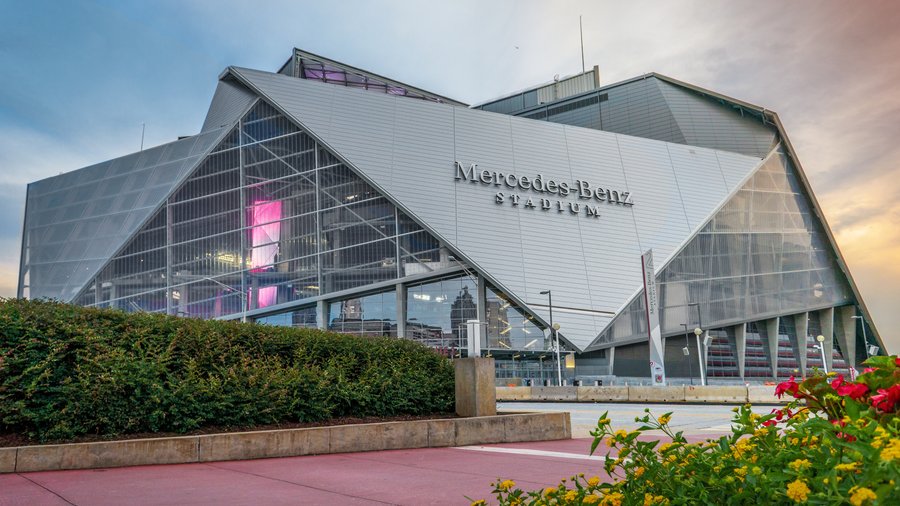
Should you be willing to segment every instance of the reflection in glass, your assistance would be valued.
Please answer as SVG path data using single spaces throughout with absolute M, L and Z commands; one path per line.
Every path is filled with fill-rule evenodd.
M 445 348 L 449 347 L 466 348 L 466 321 L 477 319 L 476 282 L 473 277 L 466 275 L 409 287 L 407 291 L 407 311 L 406 336 L 429 346 Z
M 396 317 L 397 313 L 396 298 L 396 291 L 391 291 L 347 299 L 329 304 L 329 317 L 328 330 L 342 333 L 369 336 L 397 336 Z
M 545 334 L 544 328 L 530 315 L 524 312 L 503 293 L 491 287 L 486 287 L 486 296 L 487 346 L 490 349 L 509 349 L 535 351 L 546 350 L 550 348 L 549 334 Z

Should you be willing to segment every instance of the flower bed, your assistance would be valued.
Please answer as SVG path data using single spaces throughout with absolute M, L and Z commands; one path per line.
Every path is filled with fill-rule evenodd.
M 502 505 L 533 504 L 665 505 L 670 504 L 853 504 L 900 504 L 900 360 L 896 357 L 872 357 L 866 362 L 867 368 L 852 382 L 841 376 L 817 374 L 799 383 L 792 378 L 776 387 L 777 396 L 791 395 L 792 403 L 767 415 L 754 414 L 748 405 L 736 408 L 731 435 L 699 443 L 689 443 L 682 433 L 669 429 L 670 413 L 654 418 L 649 412 L 637 421 L 643 424 L 635 431 L 614 430 L 604 414 L 593 432 L 592 454 L 600 447 L 607 448 L 604 471 L 575 476 L 542 490 L 524 492 L 507 479 L 494 483 L 496 500 Z M 640 437 L 649 430 L 663 431 L 665 442 Z

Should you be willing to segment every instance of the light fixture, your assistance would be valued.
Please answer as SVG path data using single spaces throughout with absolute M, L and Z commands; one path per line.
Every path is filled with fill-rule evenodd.
M 533 339 L 524 346 L 525 349 L 527 349 L 533 346 L 537 343 L 537 339 Z

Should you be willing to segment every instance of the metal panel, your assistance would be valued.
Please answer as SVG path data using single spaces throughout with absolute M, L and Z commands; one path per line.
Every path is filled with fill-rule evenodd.
M 370 93 L 238 68 L 235 73 L 341 155 L 406 212 L 418 217 L 422 223 L 498 286 L 548 321 L 540 290 L 553 290 L 555 304 L 573 308 L 558 319 L 565 322 L 564 337 L 580 348 L 589 343 L 608 321 L 608 315 L 624 306 L 640 283 L 640 251 L 651 247 L 663 262 L 690 234 L 692 227 L 687 217 L 667 144 L 662 142 L 460 108 Z M 585 217 L 583 207 L 578 215 L 524 207 L 528 197 L 537 202 L 548 194 L 525 189 L 511 190 L 502 185 L 454 181 L 454 160 L 466 164 L 477 163 L 479 169 L 532 178 L 538 174 L 574 185 L 574 179 L 633 193 L 634 207 L 578 198 L 575 192 L 566 197 L 551 195 L 554 202 L 600 205 L 601 218 Z M 722 176 L 711 153 L 704 152 L 699 170 L 721 183 Z M 708 216 L 722 200 L 710 197 L 697 202 L 692 214 Z M 496 192 L 519 194 L 520 206 L 496 203 Z M 755 157 L 742 158 L 747 174 L 760 162 Z M 688 171 L 687 153 L 679 159 L 679 167 Z M 717 194 L 725 195 L 724 182 Z M 420 128 L 427 135 L 414 135 Z
M 165 197 L 201 158 L 201 153 L 209 149 L 224 131 L 215 130 L 33 183 L 29 195 L 27 226 L 22 243 L 30 258 L 23 268 L 29 273 L 29 294 L 31 298 L 49 297 L 67 301 L 71 300 L 150 215 Z
M 201 130 L 203 132 L 212 129 L 226 126 L 234 123 L 257 96 L 239 84 L 231 81 L 221 80 L 218 84 L 209 109 Z

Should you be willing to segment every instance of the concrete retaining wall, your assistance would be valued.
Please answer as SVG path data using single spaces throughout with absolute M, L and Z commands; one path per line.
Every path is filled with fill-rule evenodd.
M 142 465 L 219 461 L 412 448 L 458 446 L 493 443 L 536 441 L 572 438 L 569 413 L 523 413 L 480 417 L 394 422 L 177 437 L 103 442 L 0 448 L 0 473 L 119 467 Z
M 523 387 L 496 387 L 496 397 L 497 401 L 543 401 L 566 402 L 632 402 L 655 403 L 700 403 L 743 404 L 749 402 L 753 404 L 785 404 L 789 398 L 779 399 L 774 396 L 774 386 L 692 386 L 687 385 L 662 387 L 642 386 Z

